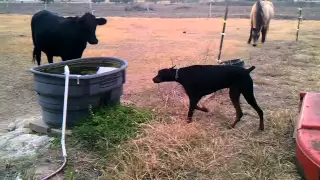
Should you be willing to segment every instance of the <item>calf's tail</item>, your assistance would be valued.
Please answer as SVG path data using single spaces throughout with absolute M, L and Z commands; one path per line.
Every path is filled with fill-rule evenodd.
M 251 67 L 247 69 L 245 70 L 249 73 L 252 72 L 255 68 L 255 66 L 251 66 Z
M 34 47 L 33 51 L 33 55 L 32 62 L 35 63 L 36 57 L 36 48 Z
M 36 57 L 36 49 L 35 36 L 34 27 L 33 22 L 34 24 L 34 20 L 32 17 L 31 24 L 31 31 L 33 44 L 34 46 L 33 51 L 32 62 L 35 63 Z

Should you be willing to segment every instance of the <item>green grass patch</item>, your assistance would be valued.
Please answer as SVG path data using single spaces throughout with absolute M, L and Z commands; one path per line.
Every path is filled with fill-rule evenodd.
M 116 146 L 122 142 L 127 140 L 137 135 L 142 125 L 150 121 L 153 117 L 152 113 L 147 110 L 144 110 L 133 106 L 117 105 L 116 106 L 103 108 L 97 110 L 93 112 L 91 110 L 90 116 L 73 129 L 73 139 L 81 144 L 79 145 L 95 152 L 106 154 L 108 152 L 107 150 Z

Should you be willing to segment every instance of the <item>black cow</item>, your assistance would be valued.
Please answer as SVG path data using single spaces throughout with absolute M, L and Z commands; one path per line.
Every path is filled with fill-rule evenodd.
M 41 51 L 47 55 L 48 61 L 49 63 L 53 63 L 53 56 L 60 56 L 63 61 L 80 58 L 82 57 L 83 52 L 87 45 L 87 41 L 91 45 L 98 44 L 98 40 L 95 33 L 97 25 L 103 25 L 107 23 L 107 20 L 104 18 L 97 18 L 90 13 L 86 13 L 81 17 L 62 17 L 55 14 L 46 10 L 43 10 L 33 15 L 31 22 L 32 39 L 34 44 L 33 57 L 33 62 L 37 61 L 39 67 L 41 60 Z

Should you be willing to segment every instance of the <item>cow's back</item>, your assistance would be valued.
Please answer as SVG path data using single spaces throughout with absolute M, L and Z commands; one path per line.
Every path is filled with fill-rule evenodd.
M 59 20 L 60 22 L 63 17 L 59 17 L 59 16 L 46 10 L 44 10 L 37 12 L 32 18 L 31 22 L 31 26 L 34 44 L 36 48 L 47 53 L 48 53 L 52 54 L 52 50 L 56 51 L 58 46 L 57 42 L 59 41 L 59 37 L 58 39 L 55 34 L 60 33 L 55 29 L 59 28 L 60 25 Z
M 82 53 L 86 46 L 86 42 L 81 39 L 78 34 L 79 33 L 76 27 L 76 21 L 77 17 L 70 17 L 66 18 L 45 10 L 44 10 L 37 13 L 33 16 L 31 24 L 35 43 L 36 41 L 35 45 L 44 52 L 53 56 L 64 56 L 69 55 L 74 56 L 74 54 L 78 54 Z
M 63 17 L 58 16 L 58 15 L 46 10 L 42 10 L 33 15 L 31 22 L 31 25 L 33 29 L 33 31 L 39 32 L 42 29 L 50 29 L 57 26 Z

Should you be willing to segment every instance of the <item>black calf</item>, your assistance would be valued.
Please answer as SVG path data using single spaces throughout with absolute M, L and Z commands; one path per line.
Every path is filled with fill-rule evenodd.
M 163 69 L 159 70 L 157 76 L 153 77 L 153 82 L 157 83 L 175 81 L 181 84 L 184 88 L 189 98 L 190 103 L 189 104 L 188 118 L 187 122 L 192 122 L 192 117 L 195 109 L 205 112 L 209 110 L 205 107 L 200 107 L 197 105 L 201 98 L 204 96 L 225 88 L 230 88 L 229 95 L 231 100 L 236 111 L 236 117 L 234 122 L 232 123 L 231 128 L 234 128 L 235 126 L 240 120 L 243 115 L 240 105 L 240 95 L 242 94 L 246 100 L 257 112 L 260 118 L 260 122 L 259 129 L 264 131 L 264 125 L 263 112 L 258 105 L 254 96 L 253 87 L 253 81 L 250 75 L 250 72 L 255 69 L 255 66 L 250 67 L 249 69 L 245 69 L 241 67 L 234 66 L 228 65 L 195 65 L 191 66 L 178 69 L 174 69 L 174 67 L 167 69 Z

